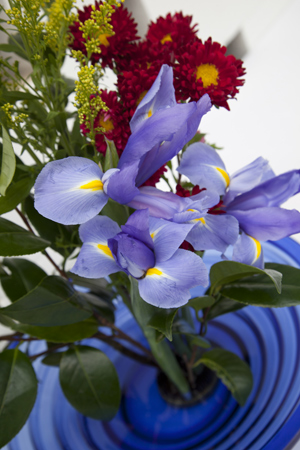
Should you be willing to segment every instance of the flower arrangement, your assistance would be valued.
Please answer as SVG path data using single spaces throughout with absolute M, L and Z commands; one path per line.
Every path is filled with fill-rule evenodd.
M 38 384 L 31 362 L 43 357 L 43 364 L 60 366 L 60 383 L 66 398 L 80 413 L 96 419 L 109 420 L 118 412 L 121 396 L 117 372 L 106 354 L 81 342 L 91 336 L 144 364 L 156 367 L 172 387 L 169 401 L 184 405 L 201 398 L 197 383 L 206 368 L 212 370 L 224 383 L 241 406 L 245 403 L 253 387 L 249 365 L 232 352 L 214 347 L 204 336 L 211 319 L 247 306 L 278 307 L 300 304 L 299 269 L 277 264 L 264 264 L 261 241 L 276 240 L 300 232 L 300 212 L 283 209 L 280 205 L 300 191 L 300 169 L 276 176 L 262 156 L 233 174 L 228 173 L 216 147 L 208 144 L 198 129 L 202 118 L 213 107 L 229 109 L 229 103 L 244 83 L 245 70 L 241 61 L 226 53 L 226 48 L 211 40 L 200 41 L 192 17 L 177 13 L 150 23 L 145 39 L 138 38 L 135 22 L 122 3 L 115 0 L 99 1 L 76 12 L 72 0 L 55 0 L 50 4 L 41 0 L 10 0 L 10 8 L 0 28 L 9 38 L 8 43 L 0 45 L 0 51 L 14 53 L 18 59 L 1 58 L 0 113 L 2 132 L 0 175 L 0 214 L 15 210 L 25 227 L 0 217 L 1 284 L 11 304 L 0 309 L 0 322 L 13 332 L 0 338 L 8 343 L 0 355 L 0 447 L 9 442 L 25 423 L 35 402 Z M 114 323 L 116 303 L 123 301 L 144 333 L 148 346 L 134 340 Z M 50 276 L 34 262 L 18 257 L 42 251 L 54 267 L 55 274 Z M 76 82 L 61 75 L 65 56 L 76 58 L 79 67 Z M 103 73 L 110 71 L 116 75 L 116 91 L 101 89 Z M 204 252 L 217 251 L 222 259 L 208 270 L 202 259 Z M 45 340 L 45 350 L 38 354 L 30 354 L 30 341 Z M 32 71 L 25 79 L 19 69 L 18 58 L 28 60 Z M 166 185 L 165 191 L 155 186 L 162 179 Z M 75 91 L 75 108 L 69 104 Z M 200 286 L 196 297 L 189 291 Z

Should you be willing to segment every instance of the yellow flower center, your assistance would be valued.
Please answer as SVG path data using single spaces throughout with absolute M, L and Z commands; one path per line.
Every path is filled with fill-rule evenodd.
M 213 84 L 213 85 L 217 85 L 218 83 L 218 77 L 219 73 L 218 70 L 215 65 L 211 64 L 203 64 L 199 66 L 198 66 L 196 70 L 196 80 L 201 79 L 203 84 L 204 89 L 205 88 Z
M 98 38 L 100 42 L 100 44 L 106 46 L 104 47 L 108 47 L 110 45 L 108 40 L 107 38 L 111 35 L 103 33 L 101 34 L 100 34 Z
M 165 44 L 167 42 L 172 42 L 172 38 L 170 34 L 165 35 L 163 38 L 162 38 L 160 42 L 162 43 L 160 44 Z
M 100 115 L 99 122 L 99 126 L 103 127 L 104 128 L 106 132 L 112 131 L 114 128 L 114 126 L 112 120 L 108 119 L 106 121 L 104 115 Z

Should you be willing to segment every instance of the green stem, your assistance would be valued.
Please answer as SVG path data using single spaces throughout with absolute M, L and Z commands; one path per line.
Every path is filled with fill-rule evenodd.
M 150 316 L 149 312 L 153 307 L 145 302 L 140 296 L 138 288 L 138 281 L 132 277 L 130 277 L 131 281 L 131 296 L 133 313 L 145 336 L 148 341 L 152 353 L 160 368 L 175 385 L 184 398 L 190 398 L 191 396 L 189 385 L 184 375 L 172 350 L 164 338 L 164 341 L 157 342 L 156 337 L 156 331 L 151 327 L 147 326 Z

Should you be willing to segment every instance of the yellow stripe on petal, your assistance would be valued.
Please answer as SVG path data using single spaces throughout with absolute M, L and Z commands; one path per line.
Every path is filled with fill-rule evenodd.
M 101 180 L 94 180 L 86 184 L 80 186 L 80 189 L 91 189 L 92 191 L 103 190 L 103 184 Z
M 253 237 L 251 236 L 249 236 L 253 241 L 255 245 L 256 249 L 256 260 L 258 259 L 261 253 L 261 243 Z
M 192 219 L 191 222 L 195 222 L 200 221 L 204 224 L 206 223 L 204 218 L 195 218 L 197 219 Z M 196 212 L 197 212 L 196 210 L 192 209 L 187 209 L 187 211 Z
M 225 181 L 226 187 L 226 188 L 228 187 L 230 183 L 230 179 L 229 176 L 226 171 L 218 167 L 216 167 L 216 169 L 223 177 Z
M 199 219 L 195 219 L 193 220 L 200 221 L 201 221 L 203 225 L 204 224 L 206 223 L 204 218 L 197 218 Z
M 155 275 L 159 275 L 159 276 L 163 274 L 163 272 L 156 268 L 151 268 L 147 270 L 146 275 L 147 276 Z
M 114 259 L 111 251 L 107 245 L 99 244 L 97 245 L 98 249 L 99 249 L 107 256 L 112 257 L 110 258 Z

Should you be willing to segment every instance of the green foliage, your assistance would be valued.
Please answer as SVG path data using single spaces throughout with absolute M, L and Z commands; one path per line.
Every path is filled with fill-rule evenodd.
M 248 365 L 235 354 L 226 350 L 219 348 L 204 353 L 204 355 L 197 361 L 196 365 L 201 363 L 215 371 L 217 375 L 231 392 L 233 396 L 241 406 L 244 405 L 252 389 L 253 383 L 253 379 L 251 371 Z
M 247 265 L 233 261 L 223 261 L 215 264 L 211 267 L 210 276 L 211 286 L 209 290 L 211 294 L 218 292 L 222 285 L 225 285 L 241 279 L 247 277 L 258 274 L 269 277 L 273 284 L 276 288 L 277 292 L 280 293 L 281 287 L 281 281 L 282 277 L 281 273 L 271 269 L 262 270 L 252 266 Z
M 114 417 L 118 410 L 121 398 L 121 392 L 117 373 L 112 363 L 104 353 L 97 349 L 86 346 L 75 346 L 64 353 L 61 359 L 60 366 L 60 383 L 64 394 L 73 407 L 77 409 L 80 413 L 98 420 L 110 420 Z
M 50 245 L 50 242 L 36 236 L 30 232 L 7 220 L 0 217 L 0 256 L 18 256 L 36 253 L 37 252 L 42 251 Z
M 141 327 L 148 341 L 153 355 L 160 367 L 183 395 L 186 396 L 189 392 L 189 386 L 172 351 L 165 340 L 157 342 L 155 330 L 151 327 L 148 326 L 149 321 L 154 314 L 155 309 L 159 310 L 145 302 L 139 295 L 138 284 L 137 280 L 131 277 L 131 297 L 133 313 L 137 321 Z
M 149 321 L 147 325 L 154 328 L 163 334 L 170 341 L 172 341 L 172 326 L 174 318 L 178 310 L 178 308 L 172 309 L 161 309 L 155 308 L 155 310 Z
M 5 128 L 2 125 L 2 135 L 3 143 L 0 149 L 3 152 L 0 156 L 0 194 L 4 196 L 6 192 L 6 190 L 10 184 L 13 178 L 15 170 L 16 165 L 16 161 L 14 152 L 9 135 Z
M 32 262 L 25 259 L 17 258 L 11 259 L 5 258 L 3 261 L 2 266 L 9 269 L 10 273 L 11 274 L 7 274 L 4 269 L 4 273 L 0 278 L 2 287 L 8 298 L 13 302 L 24 296 L 38 285 L 47 275 L 41 268 Z
M 266 272 L 278 272 L 282 273 L 283 280 L 281 293 L 280 293 L 274 289 L 273 282 L 267 274 L 262 274 L 255 277 L 247 278 L 237 281 L 224 287 L 221 292 L 223 296 L 235 301 L 244 304 L 249 304 L 264 307 L 286 307 L 300 305 L 300 269 L 280 264 L 267 264 L 267 268 Z
M 6 350 L 0 354 L 0 445 L 1 448 L 10 441 L 21 429 L 25 423 L 31 411 L 34 404 L 37 392 L 37 380 L 29 358 L 17 349 Z
M 84 309 L 86 305 L 82 297 L 73 288 L 70 283 L 59 277 L 50 276 L 43 279 L 37 287 L 11 305 L 0 309 L 0 313 L 13 319 L 17 320 L 22 323 L 38 326 L 44 326 L 48 327 L 66 325 L 72 324 L 83 321 L 91 316 L 91 311 Z

